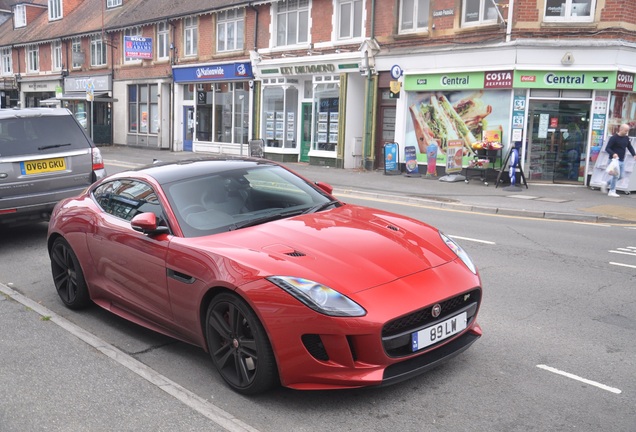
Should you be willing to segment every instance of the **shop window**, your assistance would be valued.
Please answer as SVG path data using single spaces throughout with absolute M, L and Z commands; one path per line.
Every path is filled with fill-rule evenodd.
M 217 51 L 220 52 L 238 50 L 242 50 L 244 47 L 244 11 L 242 10 L 234 9 L 217 13 Z
M 285 46 L 301 44 L 308 42 L 309 26 L 309 0 L 287 0 L 289 1 L 276 3 L 276 46 Z
M 462 26 L 464 27 L 477 26 L 487 24 L 496 24 L 498 19 L 498 14 L 495 3 L 491 0 L 463 0 L 462 17 Z
M 544 21 L 549 22 L 591 22 L 593 19 L 593 15 L 595 7 L 595 0 L 546 0 L 545 7 Z
M 313 146 L 314 150 L 329 151 L 336 151 L 338 142 L 339 118 L 339 90 L 337 85 L 333 84 L 319 84 L 316 88 L 314 95 L 315 100 L 314 104 L 315 110 L 315 129 Z
M 236 143 L 247 144 L 248 140 L 249 120 L 249 108 L 250 104 L 249 93 L 246 83 L 212 83 L 199 84 L 196 93 L 197 102 L 196 111 L 196 140 L 201 141 L 209 141 L 225 143 Z
M 152 134 L 157 134 L 159 130 L 158 89 L 158 85 L 147 85 L 129 85 L 128 90 L 129 120 L 129 133 Z
M 194 84 L 185 84 L 187 85 L 183 85 L 183 100 L 186 101 L 194 101 Z
M 265 87 L 263 96 L 264 104 L 264 124 L 263 129 L 265 133 L 265 145 L 269 147 L 296 148 L 297 124 L 296 114 L 298 109 L 298 89 L 294 87 L 289 87 L 285 88 L 277 86 Z
M 400 14 L 399 25 L 399 33 L 406 33 L 423 32 L 428 30 L 428 21 L 430 4 L 430 0 L 401 0 L 399 14 Z
M 337 8 L 338 14 L 338 40 L 347 39 L 358 38 L 362 37 L 363 26 L 364 22 L 363 9 L 363 4 L 362 0 L 338 0 L 338 4 Z

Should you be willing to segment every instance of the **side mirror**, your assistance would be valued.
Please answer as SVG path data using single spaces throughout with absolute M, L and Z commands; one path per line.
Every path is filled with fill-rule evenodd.
M 315 182 L 316 185 L 322 190 L 331 195 L 333 192 L 333 188 L 330 184 L 322 182 Z
M 155 213 L 147 212 L 136 215 L 131 221 L 131 225 L 134 230 L 142 233 L 150 235 L 167 234 L 169 233 L 169 228 L 165 226 L 157 226 L 157 219 Z

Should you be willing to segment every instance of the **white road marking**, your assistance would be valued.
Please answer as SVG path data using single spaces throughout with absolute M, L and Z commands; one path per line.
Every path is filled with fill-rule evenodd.
M 599 388 L 613 393 L 619 394 L 623 392 L 619 389 L 612 387 L 590 380 L 586 379 L 570 373 L 545 365 L 537 365 L 538 368 L 560 375 L 564 376 L 568 378 L 582 382 Z
M 627 255 L 636 256 L 636 253 L 630 252 L 626 252 L 619 250 L 609 250 L 610 253 L 613 253 Z
M 74 324 L 38 303 L 21 294 L 7 286 L 0 283 L 0 291 L 42 316 L 50 317 L 50 320 L 89 345 L 159 388 L 228 431 L 233 432 L 258 432 L 258 430 L 248 425 L 227 412 L 176 383 L 151 368 L 97 337 L 93 334 Z
M 494 245 L 497 243 L 490 241 L 477 239 L 465 237 L 463 237 L 452 235 L 450 235 L 448 236 L 454 239 L 458 239 L 462 240 L 475 242 L 492 245 Z
M 632 265 L 620 263 L 614 262 L 609 262 L 610 265 L 620 266 L 625 267 L 632 268 L 636 269 L 636 265 Z

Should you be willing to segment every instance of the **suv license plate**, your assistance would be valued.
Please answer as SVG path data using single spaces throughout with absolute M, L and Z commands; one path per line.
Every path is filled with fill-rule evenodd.
M 65 158 L 53 158 L 51 159 L 38 160 L 21 162 L 21 171 L 23 175 L 29 175 L 53 172 L 66 170 Z
M 463 312 L 442 322 L 411 334 L 412 350 L 414 352 L 445 339 L 464 330 L 467 325 L 467 313 Z

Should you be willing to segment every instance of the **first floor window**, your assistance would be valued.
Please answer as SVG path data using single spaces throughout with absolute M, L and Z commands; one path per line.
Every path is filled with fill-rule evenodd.
M 189 17 L 184 19 L 184 56 L 193 56 L 197 55 L 198 43 L 197 18 L 193 17 Z
M 2 75 L 9 75 L 13 73 L 12 62 L 12 52 L 11 48 L 3 48 L 0 52 L 2 71 Z
M 98 34 L 91 37 L 91 66 L 102 66 L 107 64 L 106 50 L 106 46 L 102 38 L 102 34 Z
M 217 51 L 221 52 L 225 51 L 242 50 L 244 46 L 244 13 L 242 9 L 240 10 L 236 9 L 234 10 L 224 11 L 217 14 Z
M 428 20 L 429 16 L 430 0 L 401 0 L 400 5 L 400 11 L 399 32 L 401 33 L 420 32 L 428 30 Z
M 154 84 L 140 84 L 138 85 L 129 85 L 128 90 L 129 120 L 129 132 L 143 134 L 157 134 L 159 131 L 159 124 L 158 85 Z
M 157 59 L 167 59 L 169 56 L 169 26 L 167 22 L 159 22 L 157 25 Z
M 129 28 L 124 30 L 124 36 L 142 36 L 141 27 L 135 27 L 133 28 Z M 124 57 L 124 63 L 140 61 L 138 60 L 141 60 L 135 57 Z
M 579 22 L 592 21 L 594 8 L 594 0 L 546 0 L 545 7 L 545 21 L 556 22 L 560 21 L 567 22 Z
M 52 70 L 59 71 L 62 69 L 62 45 L 61 41 L 56 41 L 52 43 Z
M 362 0 L 340 0 L 338 6 L 338 39 L 345 39 L 358 38 L 362 36 L 362 31 L 364 19 L 363 14 L 363 4 Z
M 277 10 L 276 15 L 276 46 L 294 45 L 308 42 L 309 22 L 309 0 L 287 0 L 289 1 L 276 3 Z
M 72 67 L 75 68 L 81 68 L 83 61 L 79 61 L 83 58 L 83 55 L 81 51 L 81 40 L 78 38 L 72 40 Z
M 39 72 L 39 49 L 38 45 L 31 45 L 27 47 L 27 72 Z
M 462 19 L 462 26 L 473 26 L 496 23 L 498 18 L 497 5 L 491 0 L 463 0 Z

